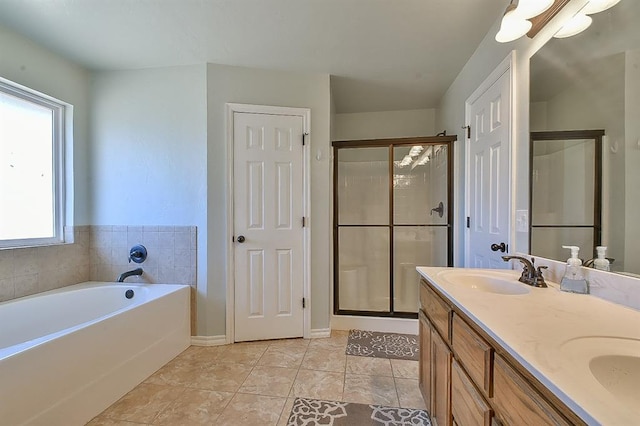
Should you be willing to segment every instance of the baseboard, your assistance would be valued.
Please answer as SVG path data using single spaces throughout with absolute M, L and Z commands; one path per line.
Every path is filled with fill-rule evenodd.
M 412 319 L 390 318 L 358 316 L 345 316 L 333 315 L 331 319 L 331 328 L 337 330 L 346 330 L 355 329 L 371 331 L 385 332 L 407 334 L 418 334 L 418 319 Z
M 310 334 L 310 338 L 325 338 L 330 337 L 331 333 L 331 329 L 330 328 L 326 328 L 324 329 L 312 329 Z
M 225 335 L 219 335 L 215 336 L 191 336 L 191 345 L 196 346 L 214 346 L 225 345 L 228 343 Z

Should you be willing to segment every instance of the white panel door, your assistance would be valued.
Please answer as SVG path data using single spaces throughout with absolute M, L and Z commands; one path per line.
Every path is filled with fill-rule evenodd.
M 504 243 L 506 248 L 509 244 L 510 228 L 510 115 L 511 106 L 510 78 L 508 72 L 503 75 L 470 105 L 470 123 L 471 128 L 468 153 L 469 215 L 469 238 L 466 263 L 467 267 L 488 268 L 509 268 L 508 264 L 500 258 L 505 253 L 500 250 L 496 251 L 491 250 L 491 245 Z
M 234 206 L 235 314 L 235 341 L 244 341 L 296 337 L 303 337 L 303 251 L 304 239 L 302 223 L 303 213 L 303 119 L 299 116 L 260 114 L 234 112 L 233 120 L 234 136 Z

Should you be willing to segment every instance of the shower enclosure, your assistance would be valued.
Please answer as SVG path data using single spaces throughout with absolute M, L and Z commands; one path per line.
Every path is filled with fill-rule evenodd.
M 451 266 L 453 261 L 452 240 L 452 146 L 457 137 L 438 136 L 419 138 L 334 142 L 334 313 L 344 315 L 393 316 L 416 319 L 418 310 L 419 279 L 415 266 Z

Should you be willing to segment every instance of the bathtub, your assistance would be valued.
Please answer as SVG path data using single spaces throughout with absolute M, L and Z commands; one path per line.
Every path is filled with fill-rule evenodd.
M 151 285 L 89 282 L 18 299 L 0 303 L 0 425 L 82 425 L 114 402 L 175 356 L 188 347 L 190 340 L 190 319 L 189 312 L 190 290 L 189 286 L 155 284 Z

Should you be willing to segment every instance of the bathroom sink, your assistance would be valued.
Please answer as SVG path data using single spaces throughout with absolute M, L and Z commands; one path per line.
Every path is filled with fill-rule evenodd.
M 490 293 L 505 295 L 522 295 L 530 292 L 530 288 L 523 284 L 517 281 L 516 277 L 501 272 L 466 270 L 457 270 L 455 271 L 446 271 L 442 273 L 442 277 L 455 285 L 463 286 L 476 291 Z
M 576 370 L 576 374 L 588 374 L 613 396 L 622 403 L 634 406 L 640 401 L 640 356 L 640 340 L 623 338 L 594 336 L 595 337 L 584 337 L 568 341 L 563 345 L 562 350 L 565 354 L 571 357 L 572 368 Z

